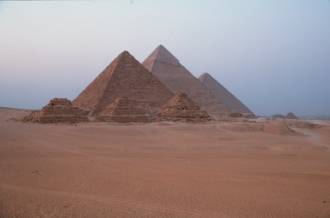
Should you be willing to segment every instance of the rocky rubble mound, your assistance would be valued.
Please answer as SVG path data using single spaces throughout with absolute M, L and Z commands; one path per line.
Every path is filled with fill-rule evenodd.
M 70 100 L 63 98 L 54 98 L 44 107 L 39 111 L 34 111 L 29 115 L 24 118 L 23 121 L 28 122 L 52 123 L 62 123 L 60 122 L 69 123 L 84 122 L 88 121 L 88 112 L 73 106 Z
M 133 100 L 131 100 L 125 97 L 121 97 L 123 98 L 118 98 L 112 103 L 108 105 L 105 109 L 101 111 L 97 117 L 97 121 L 116 122 L 124 123 L 133 122 L 148 122 L 152 121 L 152 114 L 150 108 L 147 103 L 140 102 Z
M 188 97 L 185 93 L 179 92 L 166 103 L 161 109 L 158 115 L 159 119 L 159 120 L 174 121 L 179 121 L 198 122 L 202 122 L 211 120 L 210 116 L 208 115 L 206 111 L 201 110 L 199 106 Z

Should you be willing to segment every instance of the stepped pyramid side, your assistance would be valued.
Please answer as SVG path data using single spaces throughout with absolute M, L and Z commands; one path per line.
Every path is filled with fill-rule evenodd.
M 151 54 L 142 64 L 150 71 L 163 83 L 174 93 L 179 92 L 184 92 L 194 101 L 211 115 L 215 117 L 218 117 L 228 112 L 225 106 L 213 96 L 209 90 L 205 88 L 203 84 L 188 71 L 164 46 L 160 45 L 154 50 Z
M 207 73 L 203 73 L 199 78 L 199 79 L 208 90 L 220 101 L 229 109 L 231 113 L 253 114 L 253 112 L 247 107 L 237 98 L 229 91 L 217 81 L 209 74 Z
M 96 78 L 72 103 L 77 106 L 90 111 L 92 115 L 95 115 L 102 111 L 105 107 L 112 103 L 118 98 L 126 97 L 130 99 L 148 104 L 154 112 L 157 112 L 160 107 L 170 98 L 173 96 L 173 93 L 140 63 L 126 51 L 121 54 Z
M 29 122 L 52 123 L 68 122 L 72 123 L 81 122 L 86 122 L 88 121 L 87 114 L 88 112 L 73 106 L 70 100 L 66 99 L 58 98 L 54 98 L 44 107 L 39 111 L 35 111 L 26 117 L 25 117 L 23 121 Z
M 123 97 L 125 98 L 118 98 L 112 103 L 106 107 L 101 111 L 97 117 L 97 120 L 101 121 L 114 122 L 126 123 L 129 122 L 151 122 L 153 117 L 151 112 L 147 105 L 137 101 L 131 100 L 127 98 Z
M 161 109 L 158 115 L 158 116 L 160 120 L 175 121 L 201 122 L 207 121 L 211 120 L 210 116 L 208 115 L 206 111 L 201 110 L 199 106 L 188 97 L 185 93 L 179 92 L 166 103 Z

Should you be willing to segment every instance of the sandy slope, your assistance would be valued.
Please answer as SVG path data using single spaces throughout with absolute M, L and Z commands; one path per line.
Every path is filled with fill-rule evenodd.
M 120 125 L 101 123 L 96 123 L 73 125 L 51 125 L 25 124 L 7 120 L 12 116 L 23 115 L 22 111 L 0 109 L 0 217 L 161 217 L 319 217 L 330 218 L 330 137 L 330 127 L 326 126 L 319 129 L 297 129 L 301 134 L 282 135 L 266 133 L 260 130 L 259 124 L 243 123 L 176 124 L 161 123 L 141 125 Z

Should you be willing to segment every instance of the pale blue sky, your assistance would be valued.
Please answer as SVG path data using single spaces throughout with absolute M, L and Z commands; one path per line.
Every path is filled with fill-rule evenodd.
M 53 97 L 66 97 L 72 100 L 92 80 L 123 50 L 128 50 L 141 62 L 159 44 L 163 44 L 196 76 L 207 71 L 237 96 L 257 114 L 268 114 L 294 112 L 300 115 L 315 114 L 330 114 L 330 0 L 223 0 L 185 1 L 119 0 L 117 1 L 70 1 L 0 2 L 0 106 L 6 106 L 26 108 L 39 108 L 48 102 Z

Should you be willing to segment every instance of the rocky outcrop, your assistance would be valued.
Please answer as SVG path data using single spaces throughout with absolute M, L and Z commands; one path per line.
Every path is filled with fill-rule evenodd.
M 159 120 L 165 121 L 178 121 L 197 122 L 201 122 L 210 121 L 211 119 L 207 112 L 200 109 L 200 107 L 188 97 L 185 93 L 179 92 L 166 103 L 161 109 L 158 115 Z
M 23 121 L 28 122 L 52 123 L 69 123 L 84 122 L 88 121 L 87 114 L 88 116 L 88 112 L 73 106 L 70 100 L 63 98 L 54 98 L 44 107 L 39 111 L 34 111 L 29 115 L 24 118 Z
M 121 98 L 117 98 L 114 102 L 110 104 L 106 107 L 98 114 L 97 119 L 98 121 L 115 122 L 123 123 L 134 122 L 150 122 L 153 120 L 153 116 L 149 106 L 148 103 L 139 102 L 134 100 L 131 100 L 125 97 Z

